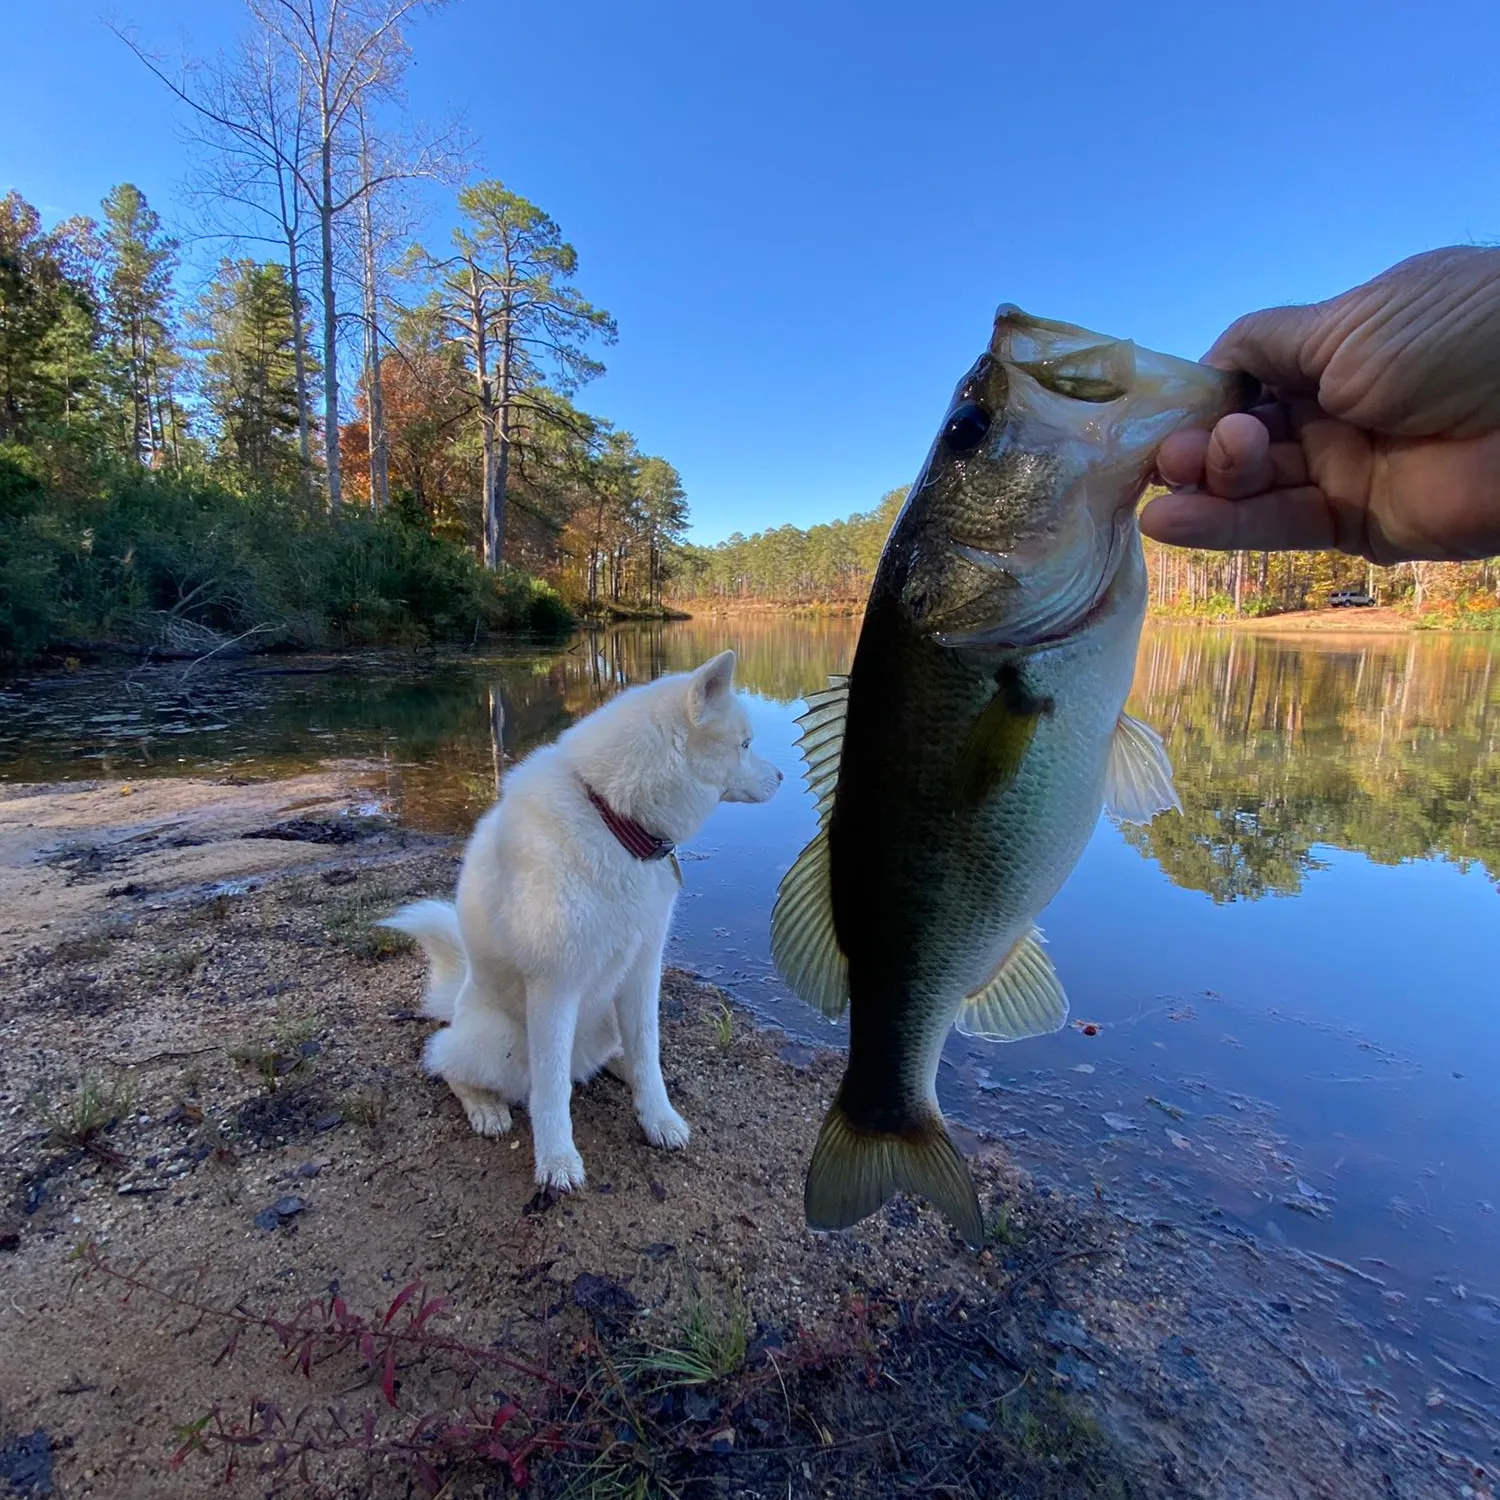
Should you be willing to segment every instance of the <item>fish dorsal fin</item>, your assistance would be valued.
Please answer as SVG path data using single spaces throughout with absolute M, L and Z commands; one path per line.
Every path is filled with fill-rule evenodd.
M 813 796 L 820 824 L 826 825 L 838 776 L 848 700 L 848 676 L 829 677 L 829 687 L 809 695 L 806 700 L 807 707 L 797 722 L 802 726 L 798 747 L 804 762 L 804 777 Z
M 1162 739 L 1147 725 L 1122 711 L 1111 740 L 1105 786 L 1105 806 L 1125 822 L 1148 823 L 1159 811 L 1181 810 L 1181 804 L 1173 782 L 1170 762 Z
M 848 696 L 848 676 L 830 677 L 828 688 L 807 696 L 798 745 L 805 763 L 804 775 L 816 805 L 819 829 L 780 884 L 771 919 L 771 946 L 774 963 L 790 987 L 802 1000 L 832 1019 L 841 1016 L 848 1004 L 848 965 L 834 931 L 827 824 L 838 776 Z
M 1041 949 L 1042 934 L 1036 927 L 1016 943 L 985 986 L 966 997 L 955 1026 L 961 1034 L 985 1040 L 1010 1041 L 1051 1033 L 1063 1027 L 1070 1005 L 1053 965 Z
M 777 968 L 797 997 L 832 1019 L 838 1019 L 847 1007 L 849 995 L 848 962 L 837 941 L 833 918 L 827 827 L 821 826 L 780 884 L 771 919 L 771 953 Z

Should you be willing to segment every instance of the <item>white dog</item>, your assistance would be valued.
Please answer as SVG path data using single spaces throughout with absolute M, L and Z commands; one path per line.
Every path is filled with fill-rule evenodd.
M 694 835 L 719 801 L 764 802 L 774 794 L 783 774 L 751 750 L 750 721 L 732 686 L 735 656 L 728 650 L 690 673 L 667 676 L 621 693 L 509 772 L 499 801 L 478 822 L 464 856 L 454 904 L 430 900 L 408 906 L 382 923 L 416 938 L 431 961 L 425 1013 L 450 1023 L 427 1041 L 424 1067 L 450 1084 L 476 1133 L 496 1136 L 511 1128 L 510 1104 L 525 1104 L 531 1115 L 536 1181 L 564 1190 L 579 1186 L 585 1169 L 572 1137 L 570 1089 L 607 1065 L 630 1086 L 644 1134 L 657 1147 L 681 1148 L 690 1130 L 667 1098 L 659 1057 L 659 992 L 663 950 L 680 880 L 673 846 Z

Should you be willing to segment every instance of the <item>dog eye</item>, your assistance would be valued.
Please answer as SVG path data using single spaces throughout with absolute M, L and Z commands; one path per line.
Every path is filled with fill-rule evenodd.
M 749 750 L 751 743 L 751 739 L 748 737 L 741 742 L 741 750 Z

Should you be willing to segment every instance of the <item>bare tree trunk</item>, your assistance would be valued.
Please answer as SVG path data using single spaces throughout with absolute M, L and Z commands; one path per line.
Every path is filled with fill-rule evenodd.
M 496 531 L 494 495 L 497 470 L 495 448 L 496 404 L 488 367 L 488 322 L 483 289 L 477 265 L 471 258 L 468 262 L 469 276 L 469 304 L 467 328 L 474 367 L 482 445 L 481 489 L 482 493 L 482 556 L 485 567 L 493 569 L 498 566 L 498 536 Z
M 373 224 L 369 200 L 368 194 L 362 201 L 361 210 L 364 257 L 366 354 L 366 389 L 371 507 L 377 513 L 384 511 L 389 501 L 388 460 L 388 442 L 384 415 Z
M 497 411 L 498 424 L 496 477 L 490 512 L 493 529 L 493 540 L 489 567 L 498 570 L 503 561 L 510 440 L 510 414 L 513 396 L 511 385 L 513 365 L 513 337 L 508 306 L 502 313 L 499 327 L 500 343 L 500 357 L 497 379 L 498 392 Z
M 376 253 L 375 249 L 372 192 L 367 190 L 360 198 L 361 227 L 363 256 L 366 344 L 366 393 L 371 509 L 377 513 L 383 512 L 389 504 L 388 444 L 383 401 Z M 362 177 L 368 183 L 371 179 L 369 144 L 363 107 L 358 111 Z
M 133 455 L 139 463 L 152 448 L 150 442 L 148 405 L 143 399 L 143 390 L 145 378 L 143 338 L 138 319 L 133 318 L 131 330 L 131 373 L 133 416 Z
M 299 454 L 303 472 L 303 483 L 307 485 L 312 469 L 312 464 L 304 322 L 303 321 L 299 257 L 294 226 L 286 226 L 289 280 L 294 313 L 293 351 L 294 359 L 299 445 Z
M 322 259 L 321 272 L 324 330 L 324 390 L 327 493 L 329 510 L 336 513 L 341 504 L 341 470 L 339 446 L 339 385 L 337 367 L 337 312 L 334 271 L 333 122 L 329 117 L 326 91 L 321 101 L 321 199 L 318 205 Z

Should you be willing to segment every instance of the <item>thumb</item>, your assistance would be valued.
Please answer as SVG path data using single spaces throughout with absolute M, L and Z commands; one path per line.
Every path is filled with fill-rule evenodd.
M 1220 368 L 1246 372 L 1281 394 L 1315 394 L 1336 342 L 1329 339 L 1326 304 L 1266 309 L 1240 317 L 1215 343 L 1203 361 Z

